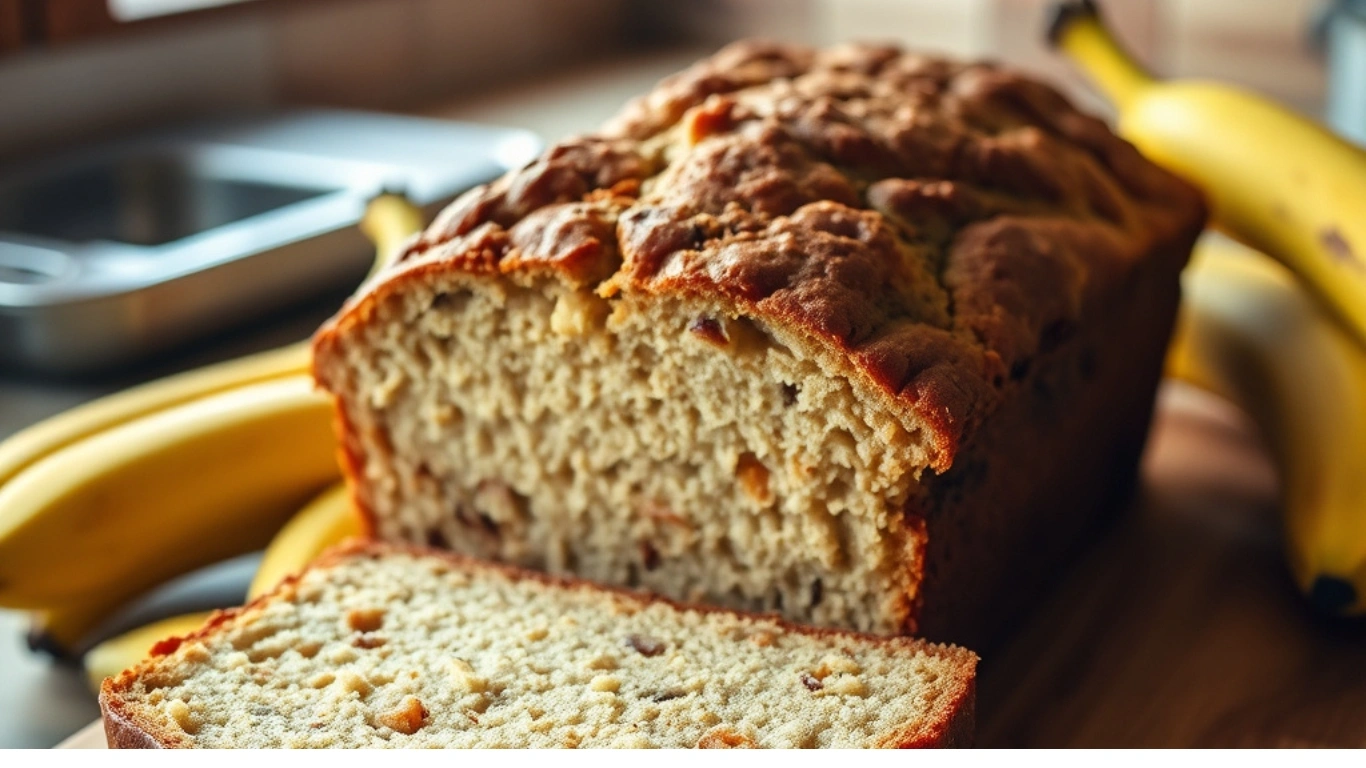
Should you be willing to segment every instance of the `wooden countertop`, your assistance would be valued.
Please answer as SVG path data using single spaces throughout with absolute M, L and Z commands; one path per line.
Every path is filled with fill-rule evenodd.
M 1203 393 L 1168 383 L 1144 461 L 1143 483 L 1130 511 L 1072 569 L 1032 618 L 997 649 L 984 651 L 979 690 L 979 743 L 986 746 L 1093 747 L 1366 747 L 1366 623 L 1331 624 L 1312 615 L 1292 585 L 1281 550 L 1275 474 L 1250 425 L 1230 407 Z

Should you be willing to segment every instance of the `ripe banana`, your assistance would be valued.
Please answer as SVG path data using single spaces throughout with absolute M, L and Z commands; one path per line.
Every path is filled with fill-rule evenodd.
M 76 657 L 86 639 L 113 614 L 118 605 L 110 603 L 107 594 L 96 594 L 84 600 L 65 601 L 58 607 L 35 612 L 30 618 L 27 641 L 30 650 L 41 651 L 59 659 L 69 660 Z
M 98 692 L 105 678 L 116 675 L 144 659 L 155 644 L 169 637 L 186 635 L 200 628 L 215 612 L 209 611 L 178 616 L 151 623 L 105 641 L 91 649 L 83 659 L 87 681 L 93 691 Z
M 300 343 L 178 374 L 123 391 L 69 410 L 17 433 L 0 444 L 0 486 L 3 486 L 23 470 L 56 451 L 102 432 L 165 409 L 186 403 L 202 397 L 253 383 L 307 372 L 310 359 L 308 343 Z
M 347 485 L 339 483 L 324 491 L 294 516 L 271 541 L 248 591 L 248 599 L 253 599 L 271 590 L 285 577 L 300 570 L 325 550 L 345 539 L 363 535 L 364 531 L 360 515 L 352 503 Z
M 1273 261 L 1228 241 L 1212 241 L 1207 235 L 1183 278 L 1184 299 L 1178 327 L 1167 361 L 1167 374 L 1225 397 L 1244 409 L 1255 421 L 1268 442 L 1281 477 L 1285 542 L 1294 581 L 1320 610 L 1335 615 L 1366 614 L 1366 474 L 1362 465 L 1362 440 L 1366 433 L 1366 349 L 1301 289 L 1290 273 Z
M 141 625 L 183 612 L 201 611 L 239 604 L 246 593 L 247 586 L 262 561 L 261 552 L 252 552 L 211 564 L 170 580 L 138 596 L 125 605 L 110 604 L 106 594 L 95 595 L 87 602 L 68 602 L 31 614 L 27 642 L 31 650 L 45 652 L 61 660 L 79 659 L 84 652 L 97 643 Z
M 244 386 L 161 411 L 89 437 L 39 460 L 0 488 L 0 607 L 41 609 L 88 603 L 100 596 L 111 608 L 177 574 L 264 546 L 302 502 L 339 477 L 330 400 L 315 391 L 309 376 L 293 376 Z
M 299 571 L 326 549 L 346 539 L 363 533 L 360 518 L 352 503 L 346 486 L 339 483 L 326 490 L 298 512 L 270 542 L 248 593 L 249 600 L 267 592 L 286 576 Z M 97 690 L 105 677 L 112 676 L 142 660 L 156 641 L 175 635 L 184 635 L 197 629 L 212 613 L 205 612 L 164 619 L 99 643 L 84 656 L 83 661 L 92 689 Z
M 1049 37 L 1055 46 L 1081 67 L 1114 102 L 1119 111 L 1118 130 L 1150 159 L 1200 186 L 1211 202 L 1214 224 L 1232 237 L 1282 262 L 1344 321 L 1360 342 L 1366 343 L 1366 150 L 1352 145 L 1321 126 L 1257 95 L 1220 83 L 1192 81 L 1157 82 L 1126 54 L 1103 25 L 1093 2 L 1070 2 L 1057 5 Z

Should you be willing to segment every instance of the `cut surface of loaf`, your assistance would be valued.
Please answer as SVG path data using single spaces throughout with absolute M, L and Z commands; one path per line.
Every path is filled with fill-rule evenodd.
M 194 635 L 161 643 L 145 663 L 105 682 L 100 697 L 111 747 L 891 747 L 964 745 L 972 732 L 976 657 L 968 651 L 901 638 L 882 638 L 796 627 L 772 618 L 677 606 L 661 600 L 484 564 L 454 555 L 371 544 L 337 551 L 249 606 L 218 616 Z
M 768 610 L 820 625 L 971 639 L 961 628 L 1002 613 L 995 599 L 1047 570 L 1127 483 L 1141 447 L 1177 295 L 1177 275 L 1204 220 L 1200 197 L 1045 85 L 992 65 L 957 63 L 869 45 L 819 50 L 750 41 L 728 47 L 630 105 L 598 134 L 566 140 L 526 167 L 462 197 L 315 337 L 315 376 L 335 397 L 355 497 L 378 535 L 738 608 Z

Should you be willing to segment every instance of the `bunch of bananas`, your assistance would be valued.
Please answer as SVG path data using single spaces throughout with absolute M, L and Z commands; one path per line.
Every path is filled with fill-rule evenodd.
M 1248 248 L 1207 236 L 1183 277 L 1184 301 L 1167 373 L 1231 400 L 1251 416 L 1269 444 L 1281 477 L 1285 540 L 1291 572 L 1298 586 L 1318 608 L 1332 615 L 1366 615 L 1366 467 L 1359 455 L 1366 433 L 1366 152 L 1314 123 L 1254 94 L 1213 82 L 1155 80 L 1120 47 L 1102 23 L 1093 1 L 1058 3 L 1050 30 L 1051 42 L 1085 71 L 1119 109 L 1118 131 L 1151 159 L 1199 186 L 1210 200 L 1214 226 Z
M 167 378 L 90 403 L 22 431 L 0 445 L 0 606 L 34 612 L 33 645 L 74 657 L 89 644 L 92 635 L 116 610 L 169 580 L 232 557 L 268 547 L 250 592 L 255 596 L 304 565 L 325 547 L 362 530 L 341 485 L 330 400 L 312 386 L 307 344 L 299 344 Z M 87 666 L 97 680 L 140 659 L 155 639 L 199 625 L 202 614 L 168 620 L 104 643 L 84 655 Z M 371 202 L 363 226 L 377 246 L 377 265 L 422 223 L 421 212 L 399 196 L 384 195 Z

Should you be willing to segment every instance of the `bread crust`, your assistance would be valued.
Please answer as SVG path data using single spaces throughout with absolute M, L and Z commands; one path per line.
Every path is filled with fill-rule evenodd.
M 1129 280 L 1121 300 L 1089 312 L 1090 322 L 1076 329 L 1068 344 L 1042 357 L 1016 385 L 1018 390 L 963 450 L 958 465 L 945 475 L 933 478 L 908 512 L 924 519 L 928 543 L 922 605 L 917 607 L 915 633 L 938 639 L 948 639 L 986 653 L 1029 608 L 1029 598 L 1057 577 L 1081 547 L 1125 510 L 1147 436 L 1163 360 L 1179 297 L 1179 286 L 1169 278 L 1185 260 L 1185 251 L 1174 248 L 1154 254 Z
M 921 650 L 951 660 L 963 673 L 961 681 L 950 690 L 938 717 L 911 724 L 878 740 L 878 746 L 904 748 L 970 746 L 974 726 L 976 654 L 962 648 L 899 637 L 886 637 L 844 630 L 798 625 L 770 615 L 753 615 L 709 606 L 686 604 L 649 594 L 483 561 L 448 551 L 355 538 L 323 553 L 302 571 L 286 578 L 275 588 L 240 607 L 216 612 L 199 630 L 159 642 L 144 662 L 102 682 L 99 698 L 110 748 L 128 749 L 193 747 L 188 739 L 130 711 L 121 695 L 161 657 L 174 653 L 184 643 L 212 637 L 239 618 L 280 599 L 289 599 L 304 574 L 338 566 L 355 557 L 380 558 L 398 553 L 443 559 L 457 569 L 473 574 L 488 571 L 516 581 L 530 581 L 549 588 L 580 590 L 606 595 L 629 604 L 640 605 L 663 603 L 681 611 L 732 615 L 746 619 L 759 618 L 775 621 L 783 631 L 818 638 L 850 638 L 859 642 Z
M 183 748 L 188 746 L 177 736 L 157 727 L 156 723 L 149 722 L 137 723 L 123 711 L 122 702 L 113 698 L 106 704 L 106 694 L 102 687 L 100 698 L 104 728 L 108 747 L 112 749 L 150 749 Z
M 952 714 L 948 721 L 934 723 L 930 728 L 917 724 L 890 734 L 877 745 L 881 748 L 910 749 L 934 748 L 938 749 L 957 748 L 971 748 L 974 744 L 976 723 L 975 719 L 976 683 L 975 678 L 953 692 L 949 710 Z

